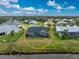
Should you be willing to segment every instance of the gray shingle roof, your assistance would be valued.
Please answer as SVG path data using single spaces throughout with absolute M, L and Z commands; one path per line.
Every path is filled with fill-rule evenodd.
M 30 37 L 48 37 L 48 28 L 46 27 L 32 27 L 30 28 L 29 28 L 26 34 Z

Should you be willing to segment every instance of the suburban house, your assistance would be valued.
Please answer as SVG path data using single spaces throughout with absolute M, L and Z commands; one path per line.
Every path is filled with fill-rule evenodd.
M 12 31 L 16 32 L 20 30 L 20 28 L 18 26 L 14 25 L 9 25 L 5 24 L 7 25 L 1 25 L 0 28 L 0 36 L 6 35 L 10 33 Z
M 53 19 L 58 22 L 58 21 L 62 20 L 58 18 L 59 19 Z
M 35 37 L 44 38 L 48 38 L 48 28 L 46 27 L 32 27 L 28 29 L 26 33 L 26 37 L 34 37 L 37 38 Z
M 63 25 L 63 24 L 67 25 L 68 23 L 67 21 L 66 23 L 63 19 L 62 21 L 58 21 L 57 24 L 59 26 Z
M 56 26 L 56 31 L 59 36 L 63 36 L 62 35 L 65 29 L 66 31 L 67 29 L 67 33 L 69 37 L 79 37 L 79 27 L 76 25 L 72 26 L 66 25 L 68 26 Z
M 25 19 L 24 24 L 38 24 L 38 21 L 32 20 L 26 20 Z
M 7 24 L 14 25 L 14 24 L 17 25 L 21 24 L 21 22 L 16 20 L 10 20 L 6 22 Z
M 26 24 L 29 24 L 30 20 L 26 20 L 22 23 Z
M 38 24 L 38 21 L 32 20 L 28 23 L 33 24 Z
M 47 27 L 49 26 L 47 25 L 53 25 L 53 19 L 48 19 L 48 21 L 44 22 L 44 26 Z

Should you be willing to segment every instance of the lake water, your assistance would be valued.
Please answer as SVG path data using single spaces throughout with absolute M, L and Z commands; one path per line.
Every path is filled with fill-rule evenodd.
M 18 26 L 16 25 L 11 25 L 5 24 L 7 25 L 0 25 L 0 34 L 1 32 L 10 33 L 13 29 L 15 33 L 16 32 L 20 30 Z

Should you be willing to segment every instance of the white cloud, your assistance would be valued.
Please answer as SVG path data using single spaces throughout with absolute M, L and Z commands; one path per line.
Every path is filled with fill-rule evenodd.
M 33 15 L 38 14 L 36 12 L 32 12 L 20 11 L 15 11 L 11 13 L 14 15 L 31 15 L 29 14 Z
M 63 9 L 60 5 L 57 5 L 56 8 L 58 10 Z
M 0 9 L 0 14 L 7 14 L 7 12 L 2 9 Z
M 5 7 L 6 8 L 11 8 L 20 9 L 20 8 L 19 4 L 10 4 L 10 2 L 0 2 L 0 5 Z
M 19 1 L 17 0 L 11 0 L 9 1 L 17 3 Z
M 47 10 L 49 9 L 41 9 L 43 8 L 36 9 L 33 7 L 25 7 L 27 8 L 23 8 L 22 10 L 27 12 L 29 14 L 42 14 L 49 11 Z
M 23 13 L 20 11 L 15 11 L 11 13 L 18 14 Z
M 57 12 L 61 12 L 61 10 L 57 10 Z
M 77 8 L 74 6 L 69 6 L 65 9 L 72 9 L 70 10 L 75 9 Z
M 13 8 L 20 9 L 20 6 L 17 4 L 11 4 L 10 1 L 13 2 L 18 2 L 18 0 L 0 0 L 0 5 L 5 7 L 6 8 Z
M 47 4 L 49 6 L 51 6 L 58 10 L 63 9 L 63 7 L 54 1 L 51 1 L 49 0 Z
M 62 8 L 63 10 L 68 9 L 69 10 L 76 9 L 76 7 L 75 6 L 71 6 L 65 7 L 60 4 L 55 2 L 55 0 L 51 1 L 52 0 L 49 0 L 47 4 L 47 5 L 52 7 L 56 9 L 57 12 L 61 12 Z M 67 4 L 67 2 L 64 2 L 64 4 Z
M 37 12 L 41 14 L 42 14 L 46 12 L 48 12 L 48 10 L 46 9 L 37 9 Z
M 28 7 L 21 9 L 25 11 L 31 11 L 29 12 L 35 11 L 35 8 L 33 7 Z
M 55 1 L 52 1 L 48 0 L 50 1 L 46 4 L 49 6 L 55 6 L 56 5 Z
M 17 3 L 19 1 L 17 0 L 0 0 L 0 2 L 13 2 Z
M 10 5 L 6 6 L 6 8 L 10 8 L 21 9 L 19 5 L 17 4 L 12 4 L 14 5 Z
M 11 0 L 0 0 L 0 2 L 6 2 Z
M 37 14 L 43 14 L 49 11 L 47 10 L 49 9 L 45 9 L 39 8 L 39 9 L 32 7 L 25 7 L 23 8 L 19 6 L 21 5 L 17 4 L 14 4 L 18 2 L 18 0 L 0 0 L 0 6 L 4 6 L 3 7 L 8 9 L 9 8 L 14 9 L 12 8 L 17 9 L 19 10 L 17 11 L 18 10 L 14 10 L 9 13 L 7 12 L 10 16 L 10 14 L 17 15 L 30 14 L 34 15 Z M 0 10 L 1 11 L 4 13 L 6 13 L 6 11 L 4 11 Z M 11 2 L 16 2 L 13 4 L 9 3 Z
M 11 4 L 8 2 L 2 2 L 4 1 L 0 2 L 1 7 L 2 6 L 6 6 L 5 7 Z
M 36 9 L 33 7 L 30 7 L 26 8 L 24 10 L 24 8 L 21 10 L 12 12 L 12 14 L 17 15 L 36 15 L 43 14 L 49 11 L 47 10 L 49 9 L 44 9 L 40 8 L 42 9 L 38 8 L 40 9 Z

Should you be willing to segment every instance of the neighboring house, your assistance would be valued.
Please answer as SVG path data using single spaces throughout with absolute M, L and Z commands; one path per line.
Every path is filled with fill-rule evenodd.
M 76 19 L 79 20 L 79 18 Z
M 8 24 L 0 26 L 0 35 L 6 35 L 10 33 L 12 31 L 16 32 L 20 30 L 18 26 L 14 25 L 6 25 Z
M 62 20 L 67 21 L 68 19 L 63 18 L 65 19 Z
M 77 37 L 78 36 L 79 38 L 79 27 L 75 25 L 74 26 L 70 26 L 69 25 L 65 26 L 56 26 L 56 31 L 60 37 L 64 31 L 64 30 L 68 30 L 67 31 L 68 36 L 73 37 Z
M 48 19 L 48 21 L 44 22 L 44 26 L 47 27 L 48 27 L 49 23 L 51 25 L 53 25 L 53 20 L 52 19 Z
M 25 24 L 29 24 L 30 21 L 29 20 L 25 20 L 23 23 Z
M 53 19 L 58 22 L 59 21 L 61 21 L 61 19 Z
M 7 21 L 7 24 L 13 25 L 17 25 L 21 24 L 21 22 L 16 20 L 11 20 Z
M 21 23 L 21 22 L 16 20 L 15 20 L 12 22 L 16 25 L 22 24 Z
M 74 21 L 74 19 L 69 19 L 70 21 Z
M 62 20 L 58 22 L 57 23 L 58 26 L 67 25 L 69 23 L 64 21 L 64 20 Z
M 32 20 L 28 23 L 33 24 L 38 24 L 38 21 Z
M 32 27 L 28 29 L 26 33 L 26 37 L 34 37 L 37 38 L 35 37 L 44 38 L 48 38 L 48 28 L 46 27 Z
M 23 22 L 25 23 L 23 24 L 38 24 L 38 21 L 32 20 L 27 20 Z

